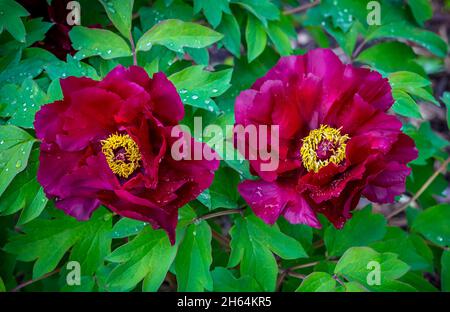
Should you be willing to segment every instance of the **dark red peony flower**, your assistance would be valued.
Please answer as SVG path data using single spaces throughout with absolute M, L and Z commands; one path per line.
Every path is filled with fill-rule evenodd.
M 195 198 L 212 183 L 214 172 L 218 167 L 220 161 L 194 160 L 174 160 L 171 155 L 171 146 L 181 137 L 194 142 L 186 133 L 180 132 L 179 137 L 171 137 L 172 130 L 184 116 L 184 108 L 176 89 L 163 73 L 156 73 L 151 80 L 142 68 L 134 66 L 127 69 L 119 65 L 101 81 L 71 77 L 61 80 L 64 99 L 44 106 L 36 115 L 35 126 L 37 136 L 41 141 L 40 166 L 38 172 L 38 180 L 42 185 L 47 196 L 55 199 L 57 208 L 80 220 L 87 220 L 94 210 L 102 204 L 122 216 L 149 222 L 155 228 L 162 228 L 167 231 L 173 244 L 179 208 Z M 200 145 L 211 152 L 207 146 Z
M 292 223 L 301 223 L 320 228 L 316 213 L 322 213 L 338 228 L 342 227 L 359 201 L 362 195 L 371 201 L 381 203 L 391 202 L 405 190 L 405 180 L 411 170 L 405 165 L 417 157 L 417 151 L 412 140 L 400 131 L 402 124 L 396 117 L 387 113 L 394 101 L 389 83 L 378 72 L 343 64 L 331 50 L 318 49 L 301 56 L 284 57 L 266 75 L 255 82 L 251 89 L 243 91 L 237 98 L 235 108 L 236 126 L 279 125 L 279 144 L 270 146 L 279 156 L 279 164 L 276 170 L 264 171 L 262 167 L 268 161 L 258 157 L 250 161 L 252 172 L 262 179 L 255 181 L 245 181 L 239 185 L 239 192 L 249 204 L 255 213 L 267 223 L 273 224 L 281 214 Z M 237 138 L 236 143 L 240 151 L 249 159 L 249 150 L 253 149 L 257 152 L 261 147 L 257 145 L 250 147 L 248 141 Z
M 17 0 L 30 14 L 30 18 L 42 17 L 44 21 L 55 23 L 47 32 L 44 39 L 34 44 L 34 46 L 40 47 L 49 51 L 56 55 L 60 60 L 65 60 L 68 53 L 72 55 L 75 53 L 69 35 L 72 26 L 67 24 L 67 16 L 71 10 L 67 10 L 67 5 L 71 0 L 52 0 L 51 5 L 48 4 L 47 0 Z

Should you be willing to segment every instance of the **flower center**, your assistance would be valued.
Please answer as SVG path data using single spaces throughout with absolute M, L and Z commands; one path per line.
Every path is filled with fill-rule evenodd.
M 311 130 L 308 136 L 303 139 L 303 144 L 300 150 L 301 155 L 304 167 L 309 171 L 318 172 L 323 167 L 327 166 L 329 163 L 340 164 L 345 158 L 346 141 L 350 138 L 347 134 L 342 136 L 340 132 L 341 128 L 337 129 L 330 127 L 327 125 L 322 125 L 317 129 Z
M 112 134 L 106 139 L 101 141 L 102 147 L 102 151 L 106 158 L 108 164 L 113 173 L 123 178 L 127 178 L 140 166 L 139 163 L 141 156 L 137 143 L 127 134 Z

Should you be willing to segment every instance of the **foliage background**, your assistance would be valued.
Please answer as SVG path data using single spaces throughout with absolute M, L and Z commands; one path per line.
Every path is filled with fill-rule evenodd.
M 62 60 L 38 46 L 52 25 L 39 18 L 28 18 L 29 13 L 12 0 L 0 0 L 0 247 L 0 290 L 27 291 L 275 291 L 450 291 L 450 258 L 449 141 L 450 112 L 448 41 L 450 1 L 421 0 L 381 0 L 381 26 L 369 26 L 366 21 L 368 0 L 281 1 L 277 0 L 119 0 L 81 1 L 81 25 L 73 28 L 69 35 L 76 53 Z M 322 217 L 323 230 L 317 230 L 301 225 L 292 225 L 281 219 L 271 228 L 254 216 L 237 193 L 236 186 L 242 178 L 251 178 L 246 161 L 223 161 L 212 186 L 197 199 L 181 209 L 176 245 L 171 247 L 164 232 L 153 230 L 144 223 L 116 216 L 104 208 L 98 210 L 89 222 L 79 222 L 55 209 L 53 203 L 46 199 L 36 179 L 39 143 L 35 138 L 33 127 L 34 113 L 43 105 L 62 97 L 58 79 L 70 76 L 86 76 L 99 80 L 118 64 L 131 65 L 135 53 L 137 63 L 149 73 L 164 71 L 176 85 L 187 111 L 184 123 L 190 126 L 195 116 L 203 116 L 203 123 L 234 124 L 234 98 L 268 70 L 283 55 L 302 54 L 315 47 L 330 47 L 347 62 L 376 69 L 389 78 L 396 101 L 392 111 L 404 122 L 404 131 L 414 139 L 419 150 L 419 158 L 411 164 L 413 171 L 407 182 L 407 192 L 393 205 L 368 205 L 364 200 L 342 231 L 336 230 Z M 81 286 L 70 286 L 66 284 L 67 263 L 72 260 L 81 262 Z M 380 286 L 367 285 L 367 263 L 373 260 L 381 263 L 382 279 Z M 87 28 L 91 24 L 102 28 Z

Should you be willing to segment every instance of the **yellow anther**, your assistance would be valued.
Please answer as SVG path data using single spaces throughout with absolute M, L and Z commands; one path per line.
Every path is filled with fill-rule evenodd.
M 121 177 L 127 178 L 140 166 L 139 163 L 141 156 L 137 143 L 127 134 L 112 134 L 106 139 L 101 141 L 102 147 L 102 151 L 112 172 Z
M 349 138 L 348 134 L 342 135 L 340 131 L 341 129 L 332 128 L 327 125 L 322 125 L 317 129 L 311 130 L 308 136 L 303 139 L 303 144 L 300 151 L 304 167 L 309 171 L 318 172 L 321 168 L 326 166 L 330 163 L 339 164 L 345 159 L 346 142 Z

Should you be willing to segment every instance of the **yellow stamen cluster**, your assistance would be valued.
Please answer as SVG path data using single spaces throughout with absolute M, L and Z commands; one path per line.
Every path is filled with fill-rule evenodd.
M 108 164 L 113 173 L 119 176 L 124 178 L 128 178 L 139 166 L 139 162 L 141 159 L 141 155 L 137 143 L 127 134 L 112 134 L 106 139 L 101 141 L 102 147 L 102 151 L 106 158 Z M 121 149 L 123 150 L 122 153 L 123 159 L 119 159 L 118 154 Z
M 348 134 L 342 136 L 340 132 L 341 128 L 337 129 L 330 127 L 327 125 L 322 125 L 317 129 L 311 130 L 308 136 L 303 139 L 303 144 L 300 150 L 304 167 L 309 171 L 318 172 L 321 168 L 326 166 L 330 163 L 339 164 L 345 159 L 346 142 L 349 138 Z M 330 142 L 333 147 L 331 150 L 332 154 L 328 159 L 320 159 L 317 155 L 317 149 L 319 148 L 319 144 L 324 141 Z

